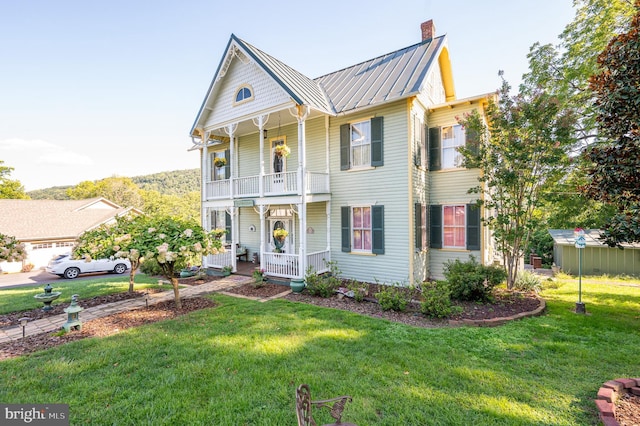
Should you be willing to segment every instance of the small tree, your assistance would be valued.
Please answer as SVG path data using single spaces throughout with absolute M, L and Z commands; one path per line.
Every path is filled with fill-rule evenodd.
M 131 264 L 129 284 L 129 292 L 134 292 L 134 285 L 135 275 L 143 259 L 141 255 L 143 248 L 140 237 L 145 229 L 143 217 L 130 215 L 117 218 L 115 224 L 104 225 L 89 231 L 83 233 L 79 238 L 78 243 L 73 251 L 74 257 L 86 256 L 88 259 L 93 258 L 111 258 L 109 257 L 125 258 L 129 260 Z
M 561 109 L 555 97 L 546 94 L 544 90 L 533 87 L 521 87 L 519 96 L 511 97 L 509 84 L 504 79 L 496 102 L 490 101 L 487 108 L 488 126 L 476 111 L 459 120 L 464 126 L 471 142 L 467 147 L 460 149 L 467 167 L 477 167 L 482 170 L 477 187 L 471 188 L 469 192 L 479 194 L 488 214 L 482 221 L 492 230 L 498 250 L 502 255 L 507 272 L 507 286 L 511 289 L 517 275 L 519 263 L 523 256 L 536 221 L 533 215 L 543 188 L 554 183 L 564 174 L 568 161 L 564 148 L 572 144 L 574 119 L 569 111 Z
M 0 233 L 0 261 L 14 262 L 21 261 L 26 259 L 26 253 L 24 244 L 16 240 L 15 237 L 6 235 Z
M 178 281 L 175 272 L 175 264 L 190 262 L 209 254 L 216 254 L 224 250 L 219 238 L 225 231 L 215 230 L 208 232 L 195 222 L 169 217 L 146 217 L 143 222 L 144 226 L 144 231 L 136 237 L 139 247 L 145 258 L 154 258 L 160 266 L 165 277 L 171 281 L 174 292 L 177 309 L 182 307 L 179 294 Z

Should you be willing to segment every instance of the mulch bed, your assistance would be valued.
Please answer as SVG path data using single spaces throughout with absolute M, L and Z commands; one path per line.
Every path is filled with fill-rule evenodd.
M 635 426 L 640 425 L 640 397 L 632 394 L 624 394 L 615 402 L 615 418 L 621 426 Z
M 246 284 L 242 286 L 232 288 L 226 291 L 228 293 L 236 294 L 248 297 L 254 297 L 260 299 L 272 297 L 279 294 L 289 290 L 288 286 L 270 283 L 266 283 L 261 286 L 256 288 L 254 284 Z
M 73 331 L 65 334 L 57 333 L 43 333 L 25 337 L 27 338 L 0 344 L 0 360 L 30 353 L 76 340 L 92 337 L 104 337 L 112 335 L 128 328 L 173 318 L 197 310 L 213 307 L 217 304 L 208 298 L 182 298 L 182 308 L 178 311 L 173 300 L 158 303 L 145 308 L 128 311 L 84 322 L 80 331 Z

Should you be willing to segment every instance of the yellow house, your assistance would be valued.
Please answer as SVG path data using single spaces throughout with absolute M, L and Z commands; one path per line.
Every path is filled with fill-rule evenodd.
M 490 95 L 456 100 L 446 36 L 436 36 L 432 20 L 421 24 L 421 40 L 415 44 L 317 78 L 310 78 L 232 34 L 191 130 L 193 148 L 201 152 L 202 185 L 202 216 L 205 229 L 226 228 L 228 252 L 205 258 L 205 268 L 237 267 L 239 249 L 273 277 L 302 278 L 308 271 L 325 272 L 329 262 L 336 262 L 344 277 L 373 282 L 406 284 L 431 277 L 440 277 L 445 260 L 473 256 L 486 263 L 493 261 L 489 235 L 482 227 L 475 197 L 466 191 L 477 184 L 478 171 L 462 168 L 456 147 L 465 144 L 466 136 L 455 117 L 475 109 L 483 112 Z

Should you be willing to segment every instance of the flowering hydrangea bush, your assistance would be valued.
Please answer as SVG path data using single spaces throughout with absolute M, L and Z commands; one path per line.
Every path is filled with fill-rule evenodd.
M 15 262 L 24 260 L 26 257 L 25 245 L 16 240 L 15 237 L 6 235 L 0 233 L 0 261 Z

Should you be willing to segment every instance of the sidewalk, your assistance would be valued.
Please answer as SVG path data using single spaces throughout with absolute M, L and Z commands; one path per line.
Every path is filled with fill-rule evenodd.
M 203 284 L 180 288 L 181 299 L 200 296 L 214 292 L 222 291 L 254 281 L 251 277 L 232 275 L 221 279 Z M 80 320 L 84 322 L 122 312 L 146 307 L 145 297 L 141 297 L 92 307 L 83 310 L 80 314 Z M 50 317 L 28 322 L 25 331 L 26 336 L 47 332 L 54 332 L 60 330 L 67 319 L 67 314 L 59 314 Z M 0 343 L 22 339 L 22 328 L 19 324 L 14 327 L 0 329 Z M 148 297 L 148 304 L 152 305 L 167 300 L 173 300 L 174 296 L 172 287 L 168 284 L 166 292 L 150 293 Z M 81 298 L 78 304 L 82 304 Z

